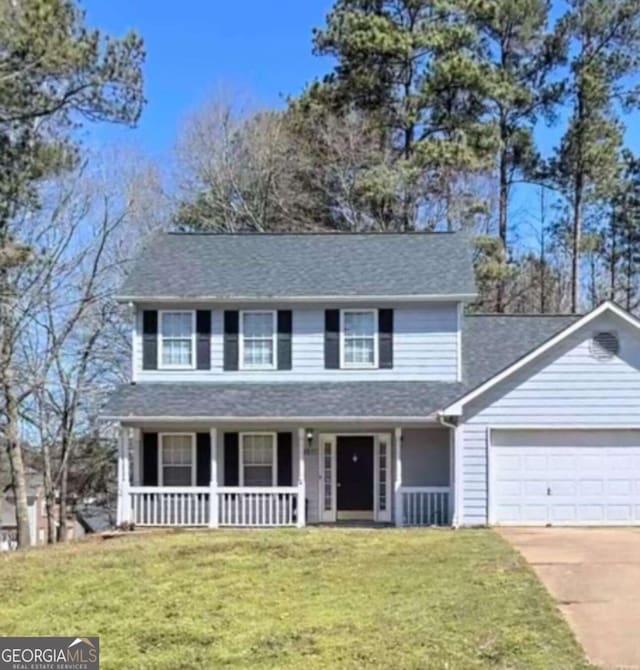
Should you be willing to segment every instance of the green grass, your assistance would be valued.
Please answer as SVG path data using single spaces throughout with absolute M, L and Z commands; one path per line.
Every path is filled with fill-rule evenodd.
M 102 669 L 299 669 L 449 669 L 472 670 L 481 668 L 565 670 L 587 668 L 582 652 L 541 585 L 516 553 L 492 531 L 307 529 L 284 531 L 166 532 L 35 550 L 0 558 L 0 635 L 100 635 Z

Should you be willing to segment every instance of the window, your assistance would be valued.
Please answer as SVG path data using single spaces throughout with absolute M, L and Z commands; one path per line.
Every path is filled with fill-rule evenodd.
M 270 433 L 264 434 L 247 433 L 241 435 L 240 476 L 240 486 L 256 486 L 260 487 L 276 485 L 276 475 L 277 471 L 276 460 L 275 435 Z
M 160 367 L 167 369 L 194 369 L 195 335 L 195 311 L 160 311 Z
M 377 367 L 378 363 L 377 328 L 377 310 L 342 310 L 342 323 L 341 334 L 342 338 L 341 355 L 341 367 L 348 368 L 364 368 Z
M 160 445 L 160 486 L 190 486 L 194 484 L 195 474 L 194 462 L 195 448 L 195 436 L 191 434 L 162 434 Z
M 276 311 L 248 311 L 241 313 L 241 365 L 243 369 L 274 369 L 276 364 Z

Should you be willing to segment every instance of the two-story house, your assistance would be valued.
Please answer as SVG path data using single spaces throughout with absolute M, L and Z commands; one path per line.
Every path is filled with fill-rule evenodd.
M 513 523 L 636 523 L 640 521 L 640 343 L 636 319 L 609 302 L 584 316 L 465 315 L 465 306 L 476 297 L 472 252 L 468 239 L 458 234 L 322 234 L 168 234 L 156 237 L 141 254 L 118 298 L 132 308 L 132 381 L 112 394 L 104 418 L 120 423 L 118 520 L 139 525 L 274 526 L 357 520 L 405 525 Z

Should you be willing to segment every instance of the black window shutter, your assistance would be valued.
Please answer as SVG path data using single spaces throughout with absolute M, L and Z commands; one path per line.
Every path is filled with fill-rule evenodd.
M 277 367 L 281 370 L 290 370 L 292 367 L 292 310 L 279 310 L 277 313 Z
M 325 369 L 338 369 L 340 365 L 339 336 L 340 334 L 340 314 L 339 310 L 325 310 Z
M 224 433 L 224 486 L 239 486 L 239 437 L 238 433 Z
M 277 486 L 293 486 L 292 478 L 293 474 L 292 469 L 292 433 L 289 432 L 277 433 Z
M 211 444 L 210 433 L 205 432 L 203 433 L 197 433 L 196 450 L 196 486 L 209 486 L 211 477 Z
M 392 309 L 380 309 L 378 315 L 379 368 L 393 368 L 393 336 L 394 314 Z
M 158 312 L 155 310 L 143 310 L 143 370 L 156 370 L 158 367 Z
M 224 311 L 224 370 L 238 370 L 239 348 L 239 311 Z
M 198 370 L 206 370 L 210 369 L 211 335 L 211 310 L 198 310 L 196 313 L 196 329 L 197 333 L 196 344 L 196 357 Z
M 158 486 L 158 434 L 146 432 L 143 435 L 142 479 L 143 486 Z

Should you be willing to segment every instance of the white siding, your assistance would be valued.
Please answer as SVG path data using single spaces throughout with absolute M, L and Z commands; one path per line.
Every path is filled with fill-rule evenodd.
M 142 371 L 142 306 L 137 312 L 134 342 L 135 377 L 137 381 L 236 381 L 241 382 L 369 380 L 427 380 L 456 381 L 458 370 L 457 304 L 453 303 L 431 303 L 416 305 L 398 305 L 394 307 L 394 368 L 387 370 L 325 370 L 324 365 L 324 307 L 293 307 L 292 370 L 260 371 L 223 371 L 223 309 L 213 309 L 212 314 L 211 369 L 207 371 Z M 261 306 L 264 309 L 290 309 L 284 305 Z M 256 305 L 238 305 L 234 309 L 250 309 Z M 380 307 L 368 304 L 361 306 Z M 185 304 L 184 309 L 193 307 Z
M 464 507 L 463 522 L 468 525 L 481 525 L 487 523 L 488 428 L 504 426 L 537 428 L 552 427 L 577 427 L 586 426 L 611 427 L 640 426 L 640 338 L 637 331 L 614 315 L 604 314 L 562 342 L 539 359 L 491 389 L 470 404 L 465 410 L 463 428 L 463 473 Z M 589 342 L 594 332 L 612 330 L 617 332 L 620 342 L 620 354 L 611 360 L 599 361 L 590 356 Z

